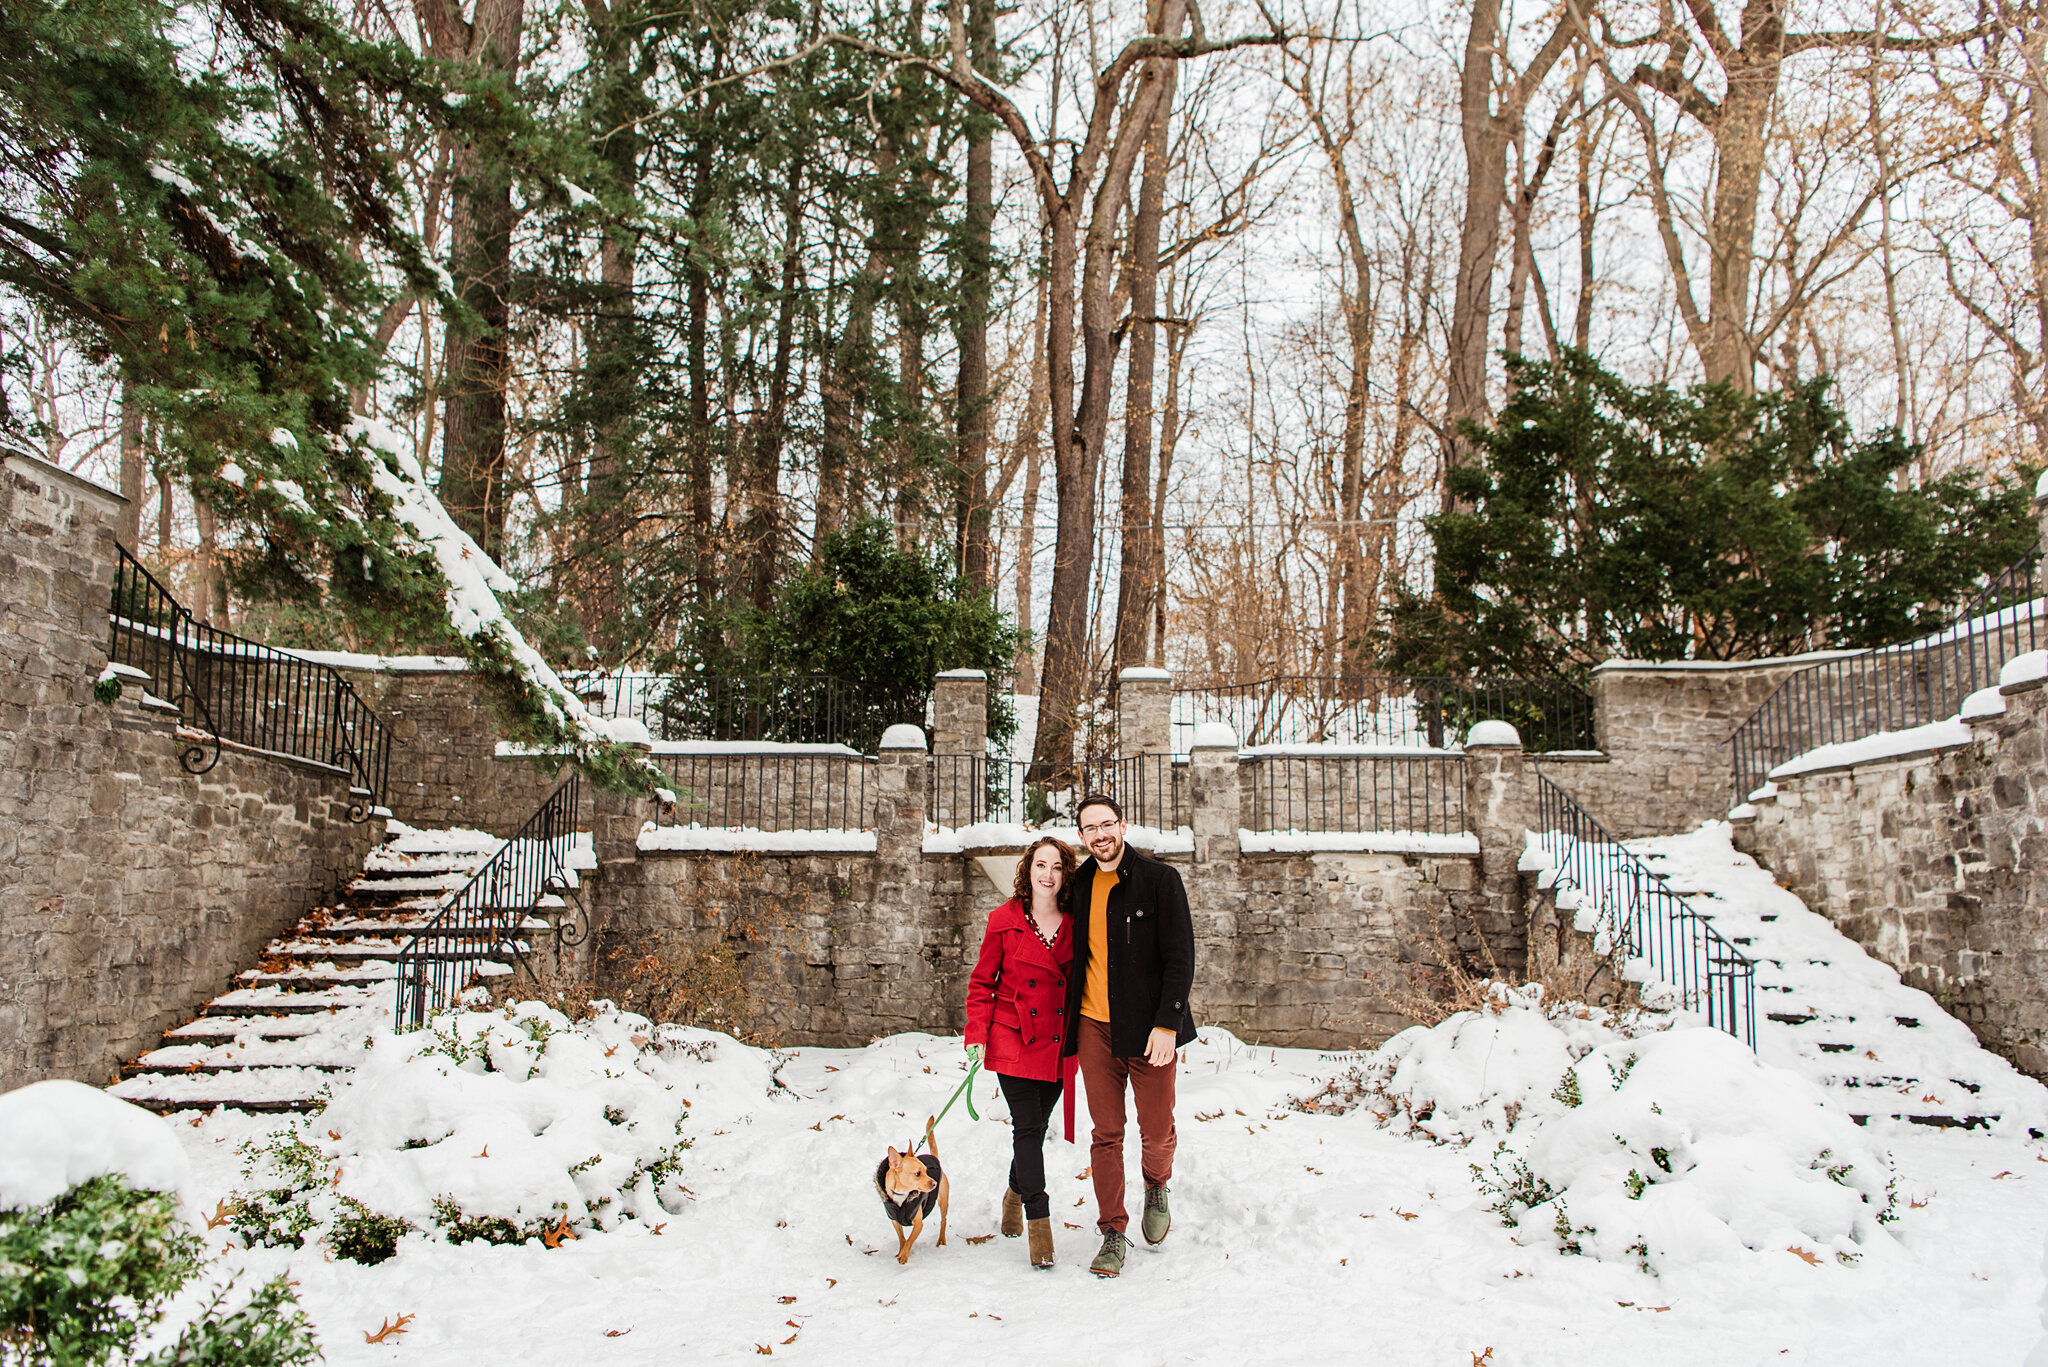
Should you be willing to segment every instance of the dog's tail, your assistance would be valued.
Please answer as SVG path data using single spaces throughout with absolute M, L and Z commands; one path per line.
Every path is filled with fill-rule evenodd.
M 925 1133 L 926 1151 L 936 1157 L 935 1130 L 936 1117 L 928 1117 Z

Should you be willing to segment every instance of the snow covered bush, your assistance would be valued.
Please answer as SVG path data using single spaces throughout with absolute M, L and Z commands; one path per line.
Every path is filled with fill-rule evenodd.
M 302 1133 L 286 1132 L 246 1151 L 249 1187 L 235 1196 L 234 1226 L 252 1243 L 299 1244 L 315 1231 L 334 1255 L 372 1264 L 387 1259 L 410 1232 L 436 1233 L 452 1242 L 518 1243 L 537 1236 L 553 1244 L 583 1228 L 608 1228 L 627 1218 L 658 1222 L 679 1209 L 688 1192 L 678 1181 L 690 1102 L 684 1087 L 693 1066 L 711 1058 L 720 1045 L 708 1032 L 659 1025 L 599 1001 L 588 1019 L 575 1021 L 539 1002 L 516 1002 L 495 1010 L 459 1009 L 438 1013 L 422 1031 L 380 1038 L 349 1084 Z
M 1547 1238 L 1562 1252 L 1633 1262 L 1644 1270 L 1790 1248 L 1852 1262 L 1891 1214 L 1888 1160 L 1851 1121 L 1826 1106 L 1817 1087 L 1795 1073 L 1763 1064 L 1732 1036 L 1679 1018 L 1610 1014 L 1572 1004 L 1544 1006 L 1540 989 L 1492 987 L 1486 1009 L 1402 1032 L 1366 1062 L 1356 1082 L 1365 1107 L 1383 1123 L 1398 1122 L 1439 1143 L 1478 1146 L 1487 1156 L 1471 1168 L 1491 1207 L 1523 1242 Z
M 265 1283 L 233 1311 L 234 1280 L 216 1286 L 198 1315 L 159 1351 L 140 1356 L 135 1352 L 162 1324 L 173 1297 L 204 1273 L 202 1241 L 180 1204 L 188 1172 L 182 1151 L 162 1120 L 79 1083 L 46 1081 L 0 1097 L 0 1363 L 90 1365 L 118 1362 L 167 1367 L 284 1367 L 316 1361 L 319 1353 L 289 1285 L 282 1276 Z

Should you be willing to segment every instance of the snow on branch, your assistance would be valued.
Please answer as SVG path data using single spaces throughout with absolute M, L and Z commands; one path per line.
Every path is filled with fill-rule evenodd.
M 504 678 L 512 687 L 551 750 L 566 753 L 603 774 L 611 771 L 634 787 L 651 789 L 667 779 L 663 772 L 626 747 L 608 719 L 593 714 L 527 640 L 504 608 L 499 596 L 518 586 L 449 515 L 404 439 L 383 423 L 359 416 L 351 420 L 345 433 L 372 452 L 366 462 L 374 488 L 392 502 L 392 517 L 406 548 L 431 557 L 445 584 L 444 599 L 450 623 L 471 648 L 475 664 Z

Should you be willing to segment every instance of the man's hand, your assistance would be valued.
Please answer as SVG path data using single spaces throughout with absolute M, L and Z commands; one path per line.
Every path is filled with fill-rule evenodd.
M 982 1061 L 983 1053 L 983 1046 L 979 1044 L 966 1044 L 965 1051 L 970 1065 L 978 1064 Z
M 1149 1036 L 1144 1056 L 1147 1063 L 1153 1066 L 1167 1066 L 1175 1060 L 1177 1034 L 1174 1030 L 1166 1028 L 1154 1028 Z

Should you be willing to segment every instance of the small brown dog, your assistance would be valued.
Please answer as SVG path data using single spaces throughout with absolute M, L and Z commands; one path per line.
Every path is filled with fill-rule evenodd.
M 890 1147 L 875 1176 L 877 1189 L 899 1241 L 898 1263 L 907 1264 L 913 1245 L 921 1235 L 924 1219 L 936 1205 L 941 1216 L 937 1246 L 944 1246 L 951 1185 L 938 1160 L 932 1128 L 928 1122 L 925 1138 L 929 1151 L 922 1156 Z

